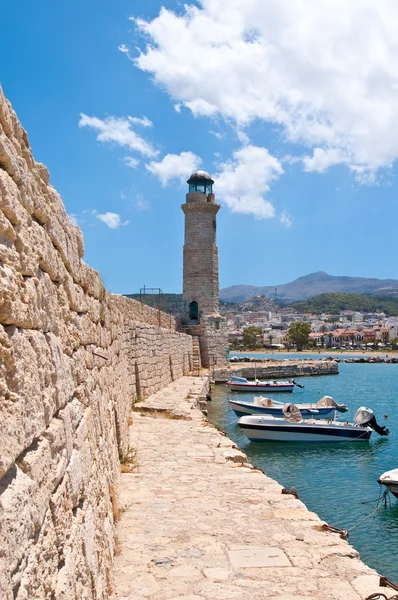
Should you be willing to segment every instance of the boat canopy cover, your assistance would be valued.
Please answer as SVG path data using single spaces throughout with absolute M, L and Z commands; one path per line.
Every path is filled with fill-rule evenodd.
M 259 406 L 268 407 L 269 408 L 273 406 L 273 402 L 272 399 L 265 397 L 260 396 L 254 398 L 254 404 L 255 406 Z
M 338 404 L 334 399 L 333 397 L 329 396 L 324 396 L 317 402 L 316 406 L 317 408 L 328 407 L 332 407 L 337 408 Z
M 292 422 L 298 422 L 302 421 L 302 416 L 300 411 L 296 405 L 292 404 L 285 404 L 283 407 L 284 418 L 289 421 Z
M 231 376 L 230 380 L 232 384 L 233 383 L 248 383 L 248 380 L 246 378 L 234 376 Z
M 364 426 L 369 423 L 373 417 L 374 413 L 372 409 L 363 406 L 359 408 L 358 409 L 354 416 L 354 420 L 356 424 L 360 426 Z

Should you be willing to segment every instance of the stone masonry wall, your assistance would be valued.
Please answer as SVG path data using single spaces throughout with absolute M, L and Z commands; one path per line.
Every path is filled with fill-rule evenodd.
M 176 332 L 174 319 L 140 303 L 106 292 L 98 273 L 81 261 L 84 253 L 82 232 L 69 220 L 60 197 L 50 184 L 48 170 L 33 158 L 27 137 L 0 88 L 0 411 L 1 425 L 0 448 L 0 599 L 5 600 L 91 600 L 108 598 L 112 587 L 112 563 L 114 548 L 114 522 L 117 512 L 118 454 L 126 453 L 128 420 L 132 401 L 153 393 L 190 370 L 189 358 L 192 354 L 192 338 Z

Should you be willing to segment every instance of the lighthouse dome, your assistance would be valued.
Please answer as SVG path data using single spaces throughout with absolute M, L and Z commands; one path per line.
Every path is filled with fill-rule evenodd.
M 212 194 L 212 186 L 214 182 L 209 173 L 203 170 L 198 170 L 193 173 L 187 181 L 189 185 L 189 191 L 192 192 L 196 191 L 201 192 L 208 194 Z

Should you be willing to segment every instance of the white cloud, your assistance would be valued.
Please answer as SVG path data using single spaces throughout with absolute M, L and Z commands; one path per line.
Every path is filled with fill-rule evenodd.
M 152 127 L 153 125 L 152 121 L 150 120 L 145 116 L 141 118 L 128 116 L 128 119 L 131 123 L 143 126 L 144 127 Z
M 304 166 L 304 170 L 309 172 L 313 171 L 321 173 L 325 172 L 329 167 L 345 162 L 345 158 L 342 153 L 339 149 L 332 148 L 325 150 L 321 148 L 314 148 L 312 157 L 307 155 L 302 158 L 302 161 Z
M 220 132 L 211 130 L 208 132 L 213 135 L 218 139 L 220 140 L 224 138 L 224 134 Z
M 155 157 L 158 153 L 149 142 L 146 141 L 131 128 L 132 124 L 137 124 L 147 126 L 152 123 L 145 117 L 142 119 L 131 117 L 126 118 L 122 117 L 109 116 L 102 120 L 96 117 L 90 117 L 83 113 L 80 114 L 79 128 L 88 127 L 95 130 L 98 134 L 96 140 L 103 142 L 111 142 L 123 147 L 126 147 L 133 151 L 138 152 L 148 157 Z
M 373 182 L 380 167 L 390 167 L 398 156 L 398 45 L 395 40 L 398 29 L 398 3 L 394 0 L 305 0 L 198 0 L 199 6 L 189 4 L 180 15 L 162 8 L 157 18 L 147 22 L 139 19 L 135 21 L 147 43 L 135 62 L 139 68 L 152 74 L 156 82 L 170 94 L 176 106 L 186 106 L 194 115 L 219 116 L 235 123 L 238 132 L 257 119 L 277 125 L 287 140 L 315 150 L 313 156 L 304 156 L 304 169 L 322 171 L 335 164 L 346 164 L 361 182 Z
M 69 213 L 69 218 L 70 218 L 74 226 L 79 226 L 79 220 L 76 214 L 75 213 L 71 213 L 70 215 Z
M 269 190 L 269 184 L 278 178 L 284 172 L 281 163 L 274 157 L 270 155 L 266 148 L 248 145 L 233 153 L 233 158 L 219 165 L 219 172 L 215 174 L 214 178 L 216 182 L 215 191 L 218 198 L 228 205 L 232 212 L 248 214 L 252 214 L 261 219 L 271 218 L 275 216 L 274 206 L 264 196 Z
M 110 212 L 105 212 L 107 213 L 97 215 L 97 218 L 107 225 L 108 227 L 112 229 L 116 229 L 129 223 L 128 219 L 124 222 L 121 222 L 121 219 L 119 214 Z
M 150 203 L 144 199 L 144 198 L 141 194 L 137 194 L 135 200 L 135 207 L 137 211 L 137 212 L 141 212 L 146 211 L 150 209 Z
M 291 227 L 293 222 L 291 216 L 285 211 L 283 211 L 280 217 L 280 223 L 286 227 L 286 228 L 290 228 Z
M 178 180 L 182 182 L 188 178 L 201 164 L 201 158 L 190 151 L 189 151 L 178 154 L 168 154 L 159 162 L 152 161 L 146 165 L 146 168 L 154 175 L 158 177 L 162 184 L 162 186 L 166 186 L 169 181 L 174 180 Z
M 139 165 L 140 161 L 137 159 L 133 157 L 128 156 L 124 158 L 124 162 L 127 166 L 131 168 L 135 168 Z

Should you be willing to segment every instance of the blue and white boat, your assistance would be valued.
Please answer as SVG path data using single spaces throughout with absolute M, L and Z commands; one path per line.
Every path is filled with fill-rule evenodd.
M 250 441 L 257 442 L 327 442 L 369 442 L 373 429 L 381 435 L 388 435 L 389 431 L 384 427 L 380 427 L 377 423 L 372 410 L 365 407 L 358 409 L 354 417 L 354 423 L 342 422 L 327 420 L 302 419 L 302 415 L 295 405 L 290 404 L 284 406 L 284 419 L 271 416 L 265 416 L 253 415 L 241 417 L 238 422 L 242 432 Z
M 228 399 L 229 406 L 232 408 L 237 416 L 252 415 L 268 415 L 283 418 L 283 408 L 286 404 L 272 399 L 260 396 L 254 397 L 253 402 L 245 402 L 232 399 Z M 340 412 L 346 412 L 349 408 L 344 404 L 338 404 L 331 396 L 325 396 L 316 403 L 310 403 L 296 404 L 303 418 L 334 418 L 336 410 Z

